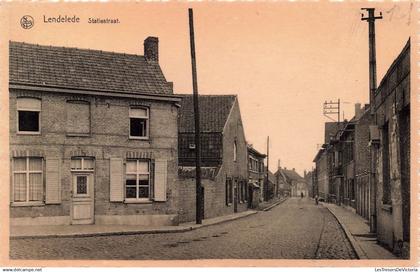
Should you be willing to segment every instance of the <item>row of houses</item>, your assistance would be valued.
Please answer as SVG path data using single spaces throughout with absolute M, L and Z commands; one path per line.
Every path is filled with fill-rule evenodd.
M 322 200 L 342 205 L 363 217 L 369 225 L 372 234 L 376 234 L 378 242 L 400 256 L 407 257 L 410 239 L 410 39 L 390 67 L 370 101 L 373 101 L 373 105 L 367 104 L 362 107 L 361 104 L 355 104 L 355 114 L 353 118 L 339 122 L 325 122 L 325 135 L 324 142 L 313 160 L 316 165 L 312 178 L 316 195 Z
M 84 49 L 37 45 L 19 42 L 9 42 L 10 203 L 10 225 L 124 224 L 129 225 L 173 225 L 195 220 L 195 160 L 194 121 L 192 95 L 174 95 L 172 83 L 166 80 L 159 64 L 158 37 L 148 37 L 144 42 L 144 56 Z M 266 155 L 259 152 L 246 142 L 237 95 L 199 95 L 202 171 L 204 219 L 243 211 L 250 208 L 257 208 L 260 202 L 276 197 L 293 187 L 293 182 L 286 170 L 280 170 L 275 174 L 267 173 L 264 161 Z

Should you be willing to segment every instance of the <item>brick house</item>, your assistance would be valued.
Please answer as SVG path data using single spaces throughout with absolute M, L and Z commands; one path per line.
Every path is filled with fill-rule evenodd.
M 248 155 L 248 167 L 249 183 L 251 186 L 249 187 L 250 207 L 254 208 L 258 207 L 259 202 L 264 201 L 264 186 L 266 182 L 266 168 L 264 164 L 264 160 L 266 157 L 266 155 L 256 150 L 252 145 L 247 145 Z
M 315 195 L 318 195 L 319 200 L 323 201 L 327 201 L 328 200 L 329 190 L 329 174 L 328 153 L 326 149 L 322 148 L 317 152 L 317 153 L 313 161 L 315 163 L 315 167 L 314 172 L 315 172 L 314 179 L 314 189 Z
M 273 173 L 269 170 L 268 172 L 268 176 L 266 178 L 264 182 L 264 200 L 267 201 L 268 201 L 276 197 L 277 187 L 277 180 Z
M 238 99 L 236 95 L 199 95 L 200 113 L 200 127 L 202 148 L 201 153 L 203 171 L 202 176 L 202 183 L 204 190 L 204 218 L 209 218 L 247 210 L 248 204 L 248 159 L 247 146 L 240 111 Z M 178 120 L 179 128 L 178 134 L 179 142 L 178 146 L 179 162 L 179 181 L 177 182 L 180 220 L 184 222 L 195 220 L 195 153 L 193 99 L 192 95 L 181 95 L 182 99 Z
M 279 187 L 283 186 L 283 193 L 286 192 L 290 196 L 295 197 L 299 196 L 300 197 L 302 192 L 305 197 L 309 195 L 309 191 L 308 184 L 305 179 L 298 174 L 295 170 L 295 168 L 289 169 L 285 168 L 287 167 L 282 168 L 280 167 L 277 171 L 275 175 L 275 176 L 279 178 Z
M 158 38 L 150 37 L 144 41 L 144 56 L 84 49 L 44 46 L 10 41 L 10 76 L 9 80 L 11 185 L 10 196 L 10 211 L 11 225 L 115 224 L 156 225 L 177 225 L 177 203 L 173 197 L 177 172 L 177 118 L 179 98 L 174 96 L 171 84 L 166 81 L 158 62 Z
M 374 98 L 374 106 L 376 126 L 370 126 L 370 142 L 373 148 L 373 158 L 376 176 L 376 213 L 377 223 L 376 228 L 378 241 L 398 255 L 408 257 L 410 238 L 410 39 L 390 67 L 376 90 Z
M 314 192 L 313 175 L 313 171 L 308 171 L 304 170 L 304 177 L 303 177 L 308 185 L 308 194 L 312 199 L 314 196 Z
M 355 191 L 355 196 L 356 206 L 355 204 L 356 213 L 360 215 L 370 222 L 371 226 L 375 220 L 373 219 L 374 211 L 373 209 L 374 205 L 374 187 L 373 180 L 371 177 L 371 153 L 369 143 L 369 128 L 373 123 L 373 118 L 370 112 L 370 105 L 366 104 L 362 109 L 360 104 L 355 104 L 354 150 L 354 173 L 356 186 Z

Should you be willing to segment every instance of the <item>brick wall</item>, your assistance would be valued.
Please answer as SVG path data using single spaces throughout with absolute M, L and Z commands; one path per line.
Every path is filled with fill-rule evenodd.
M 205 205 L 204 210 L 205 218 L 209 218 L 229 214 L 234 212 L 234 204 L 226 205 L 226 178 L 232 178 L 233 182 L 245 180 L 248 181 L 248 159 L 247 147 L 237 99 L 228 118 L 227 123 L 223 132 L 223 162 L 219 171 L 214 180 L 204 179 L 202 181 L 205 193 Z M 178 191 L 178 206 L 180 209 L 180 222 L 195 221 L 195 200 L 196 194 L 195 183 L 195 179 L 187 179 L 179 178 L 176 187 Z M 247 202 L 238 203 L 238 212 L 247 210 Z M 234 143 L 235 139 L 237 144 L 237 160 L 234 162 Z
M 410 216 L 409 205 L 409 195 L 410 181 L 408 176 L 401 173 L 401 169 L 409 172 L 409 168 L 403 166 L 409 164 L 410 160 L 409 153 L 402 151 L 401 142 L 408 142 L 406 137 L 410 134 L 398 129 L 409 121 L 410 87 L 410 45 L 409 41 L 396 60 L 389 69 L 386 75 L 379 86 L 375 96 L 376 121 L 381 135 L 381 141 L 378 152 L 378 158 L 376 162 L 377 176 L 377 193 L 376 197 L 377 205 L 377 230 L 379 242 L 392 249 L 399 255 L 402 250 L 399 246 L 398 241 L 405 241 L 404 245 L 408 247 L 409 239 L 409 221 Z M 388 193 L 391 199 L 385 203 L 382 202 Z M 388 164 L 390 167 L 383 167 Z M 387 139 L 383 138 L 388 135 Z M 388 179 L 389 185 L 386 184 Z M 388 142 L 387 146 L 384 145 Z
M 61 191 L 62 199 L 60 204 L 35 207 L 11 207 L 10 217 L 63 216 L 70 216 L 71 194 L 71 184 L 70 161 L 71 157 L 77 155 L 93 156 L 95 160 L 95 169 L 94 173 L 95 185 L 95 215 L 117 215 L 175 213 L 177 209 L 172 197 L 177 173 L 177 108 L 169 102 L 105 97 L 97 97 L 86 95 L 55 94 L 43 92 L 39 93 L 24 91 L 10 90 L 10 144 L 11 154 L 18 152 L 37 152 L 45 158 L 52 157 L 61 158 Z M 113 157 L 126 158 L 128 152 L 137 152 L 153 159 L 164 158 L 168 160 L 167 183 L 167 189 L 168 201 L 162 203 L 138 204 L 110 203 L 109 188 L 110 173 L 109 168 L 109 159 Z M 41 122 L 41 135 L 17 135 L 17 117 L 16 100 L 17 96 L 34 96 L 42 99 Z M 66 101 L 74 99 L 88 101 L 90 105 L 91 121 L 91 135 L 87 137 L 74 137 L 66 136 Z M 135 104 L 150 107 L 150 140 L 135 140 L 129 139 L 129 106 Z

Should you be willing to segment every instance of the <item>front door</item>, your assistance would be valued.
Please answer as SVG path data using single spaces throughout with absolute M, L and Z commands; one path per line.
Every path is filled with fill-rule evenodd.
M 72 203 L 71 212 L 72 224 L 94 224 L 94 178 L 93 173 L 72 173 Z

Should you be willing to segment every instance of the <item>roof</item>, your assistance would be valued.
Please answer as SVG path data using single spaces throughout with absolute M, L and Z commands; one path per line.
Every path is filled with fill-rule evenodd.
M 325 132 L 324 143 L 329 143 L 330 139 L 331 136 L 335 136 L 338 130 L 343 127 L 343 122 L 337 123 L 339 122 L 326 122 L 325 125 Z
M 13 84 L 20 84 L 34 86 L 66 88 L 103 91 L 112 91 L 128 93 L 161 94 L 172 94 L 172 90 L 165 78 L 158 63 L 153 61 L 146 61 L 145 57 L 140 55 L 119 53 L 96 50 L 39 45 L 10 41 L 9 44 L 9 61 L 10 65 L 9 70 L 9 82 Z
M 269 170 L 268 173 L 268 179 L 270 182 L 271 180 L 273 184 L 276 180 L 276 178 L 274 174 Z
M 288 181 L 297 180 L 304 180 L 304 178 L 299 175 L 295 170 L 291 169 L 282 168 L 278 170 L 286 177 Z
M 411 37 L 409 37 L 404 47 L 397 57 L 388 69 L 386 73 L 383 77 L 375 92 L 375 96 L 377 96 L 380 92 L 382 88 L 385 84 L 386 80 L 388 79 L 390 75 L 397 66 L 398 64 L 407 53 L 409 54 L 410 52 L 410 43 Z M 409 70 L 408 73 L 409 75 Z
M 314 159 L 313 158 L 313 162 L 317 162 L 322 155 L 325 150 L 326 149 L 320 148 L 322 149 L 319 149 Z
M 199 95 L 200 123 L 200 132 L 222 132 L 227 121 L 232 108 L 236 100 L 236 95 Z M 195 131 L 194 122 L 193 95 L 177 95 L 182 98 L 178 118 L 179 132 L 184 133 L 190 133 Z
M 255 149 L 252 145 L 247 145 L 248 151 L 251 154 L 259 158 L 266 158 L 266 154 L 261 153 Z

